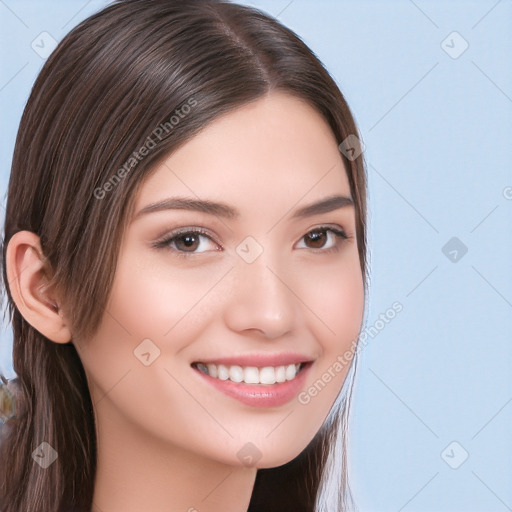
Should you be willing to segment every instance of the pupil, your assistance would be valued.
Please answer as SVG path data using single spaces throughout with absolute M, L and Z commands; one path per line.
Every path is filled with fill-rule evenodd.
M 190 248 L 197 244 L 196 236 L 191 234 L 186 234 L 188 235 L 183 235 L 181 238 L 183 244 L 186 248 Z
M 326 234 L 325 231 L 317 231 L 315 232 L 310 233 L 309 237 L 310 239 L 313 243 L 313 248 L 322 248 L 325 242 L 325 238 Z

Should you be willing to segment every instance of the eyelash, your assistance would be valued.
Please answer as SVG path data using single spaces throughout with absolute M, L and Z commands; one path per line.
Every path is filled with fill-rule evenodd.
M 184 235 L 202 235 L 218 245 L 208 232 L 200 228 L 182 228 L 175 231 L 154 242 L 152 246 L 157 249 L 167 249 L 173 251 L 179 257 L 186 258 L 203 253 L 182 251 L 178 249 L 170 247 L 170 244 Z M 310 248 L 311 251 L 321 253 L 327 253 L 338 252 L 342 243 L 350 237 L 341 229 L 330 226 L 319 226 L 307 232 L 300 240 L 302 240 L 309 234 L 319 232 L 331 232 L 340 240 L 334 246 L 327 249 L 317 248 L 319 249 Z

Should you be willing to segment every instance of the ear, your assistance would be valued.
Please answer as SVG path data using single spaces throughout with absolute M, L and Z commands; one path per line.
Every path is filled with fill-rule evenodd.
M 51 341 L 58 343 L 68 343 L 71 339 L 72 335 L 57 298 L 46 288 L 49 281 L 49 266 L 43 253 L 39 238 L 35 233 L 28 231 L 21 231 L 14 234 L 9 241 L 6 252 L 6 267 L 8 283 L 12 298 L 21 314 L 29 324 Z

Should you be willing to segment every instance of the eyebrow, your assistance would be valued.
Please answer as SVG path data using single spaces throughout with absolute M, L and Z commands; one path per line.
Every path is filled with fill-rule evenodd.
M 207 200 L 202 200 L 183 197 L 172 197 L 148 205 L 138 211 L 134 218 L 135 219 L 147 214 L 160 211 L 177 209 L 182 210 L 196 211 L 234 220 L 240 218 L 240 212 L 234 208 L 226 204 Z M 325 198 L 313 203 L 298 208 L 292 215 L 291 219 L 298 219 L 329 212 L 348 206 L 354 206 L 354 201 L 350 196 L 334 195 Z

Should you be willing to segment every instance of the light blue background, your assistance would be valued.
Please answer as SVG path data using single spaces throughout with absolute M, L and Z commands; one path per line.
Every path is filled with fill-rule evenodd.
M 373 338 L 361 352 L 353 401 L 350 436 L 351 485 L 362 512 L 469 511 L 501 512 L 512 509 L 512 409 L 511 354 L 512 302 L 511 269 L 512 239 L 511 218 L 512 203 L 504 193 L 512 184 L 511 162 L 512 118 L 512 1 L 414 1 L 326 1 L 276 0 L 245 2 L 267 10 L 300 35 L 324 63 L 338 83 L 354 113 L 366 145 L 370 207 L 370 255 L 371 275 L 368 326 L 398 300 L 405 308 Z M 2 114 L 0 185 L 2 192 L 1 215 L 18 121 L 33 82 L 44 61 L 31 47 L 32 41 L 44 30 L 59 40 L 78 22 L 105 5 L 107 1 L 4 1 L 0 3 L 1 48 L 0 102 Z M 446 53 L 440 44 L 455 30 L 470 44 L 467 50 L 455 60 Z M 442 248 L 454 235 L 468 247 L 468 252 L 455 264 L 443 254 Z M 0 362 L 2 370 L 12 376 L 9 328 L 1 333 Z M 443 46 L 453 52 L 461 48 L 458 36 L 450 36 Z M 444 459 L 457 464 L 463 448 L 470 456 L 458 469 L 451 469 Z M 443 459 L 440 454 L 453 440 L 459 444 Z

